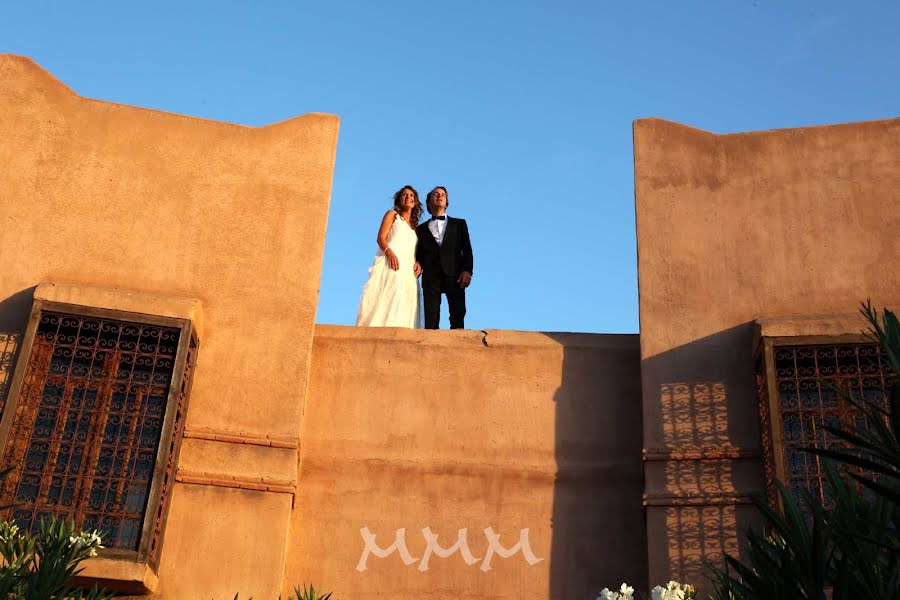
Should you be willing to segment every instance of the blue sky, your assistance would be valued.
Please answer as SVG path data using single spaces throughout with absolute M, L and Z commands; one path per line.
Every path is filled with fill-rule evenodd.
M 336 113 L 342 118 L 317 321 L 351 325 L 375 246 L 376 229 L 395 189 L 410 183 L 423 194 L 438 183 L 449 188 L 451 215 L 468 219 L 475 253 L 475 278 L 468 294 L 467 327 L 554 331 L 637 332 L 638 326 L 631 122 L 652 115 L 720 133 L 888 118 L 900 115 L 900 2 L 730 1 L 474 0 L 470 1 L 312 0 L 285 2 L 20 2 L 0 1 L 0 51 L 30 56 L 82 96 L 257 126 L 313 111 Z

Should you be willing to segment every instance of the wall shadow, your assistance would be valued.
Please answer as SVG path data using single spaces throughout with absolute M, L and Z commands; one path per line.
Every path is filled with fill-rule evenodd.
M 35 287 L 30 287 L 8 297 L 0 302 L 0 416 L 5 408 L 11 383 L 32 304 Z
M 706 583 L 704 562 L 721 563 L 724 554 L 740 555 L 742 531 L 759 524 L 759 516 L 751 503 L 751 496 L 765 493 L 752 343 L 752 323 L 744 323 L 643 360 L 641 367 L 644 419 L 645 489 L 644 501 L 647 509 L 648 566 L 651 586 L 675 578 L 704 587 Z
M 638 335 L 545 334 L 564 346 L 561 384 L 555 394 L 555 456 L 558 469 L 554 485 L 550 561 L 549 599 L 595 598 L 602 587 L 618 587 L 624 580 L 639 590 L 646 584 L 646 540 L 644 514 L 641 505 L 643 478 L 641 455 L 640 349 Z

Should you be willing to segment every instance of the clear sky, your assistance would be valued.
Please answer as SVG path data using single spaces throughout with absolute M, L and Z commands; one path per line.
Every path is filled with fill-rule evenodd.
M 475 277 L 468 293 L 467 327 L 554 331 L 637 332 L 638 321 L 631 122 L 652 115 L 721 133 L 887 118 L 900 116 L 900 2 L 763 0 L 658 1 L 546 0 L 375 0 L 62 2 L 0 0 L 0 51 L 28 55 L 82 96 L 257 126 L 313 111 L 339 114 L 341 122 L 317 322 L 352 325 L 366 273 L 374 255 L 376 229 L 395 189 L 410 183 L 423 194 L 439 183 L 449 188 L 450 214 L 468 220 L 475 254 Z

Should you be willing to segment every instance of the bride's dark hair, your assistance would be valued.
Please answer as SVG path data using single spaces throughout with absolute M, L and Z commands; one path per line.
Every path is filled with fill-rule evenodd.
M 411 211 L 410 218 L 410 223 L 414 226 L 418 225 L 423 209 L 417 191 L 411 186 L 408 185 L 404 186 L 393 195 L 394 208 L 399 214 L 401 211 L 401 195 L 404 190 L 409 189 L 414 195 L 416 202 Z

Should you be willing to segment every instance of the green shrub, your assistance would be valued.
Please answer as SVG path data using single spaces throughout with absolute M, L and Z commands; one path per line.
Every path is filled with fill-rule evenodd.
M 754 501 L 766 521 L 768 535 L 748 531 L 745 563 L 727 555 L 724 568 L 708 566 L 715 589 L 713 600 L 778 600 L 782 599 L 833 600 L 867 600 L 900 599 L 900 440 L 900 323 L 892 312 L 886 309 L 882 316 L 867 302 L 860 310 L 871 325 L 869 336 L 882 347 L 897 377 L 888 391 L 888 409 L 843 395 L 866 415 L 868 428 L 851 431 L 827 427 L 828 431 L 846 443 L 846 448 L 804 449 L 829 460 L 823 464 L 833 507 L 827 510 L 819 498 L 807 493 L 799 502 L 779 483 L 782 509 L 771 508 L 763 499 Z
M 319 592 L 311 584 L 308 589 L 305 584 L 301 589 L 298 585 L 294 589 L 294 593 L 286 600 L 331 600 L 332 593 L 330 592 L 323 594 Z M 239 594 L 236 594 L 233 600 L 240 600 Z M 281 600 L 281 596 L 279 596 L 279 600 Z M 252 596 L 249 600 L 253 600 Z
M 112 598 L 112 593 L 97 588 L 87 591 L 70 586 L 71 577 L 80 572 L 78 565 L 84 560 L 95 555 L 101 546 L 101 539 L 97 532 L 80 532 L 72 521 L 50 518 L 41 522 L 38 533 L 34 534 L 21 530 L 15 525 L 5 521 L 0 521 L 0 595 L 3 600 L 101 600 Z

